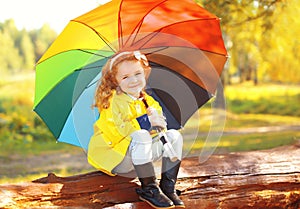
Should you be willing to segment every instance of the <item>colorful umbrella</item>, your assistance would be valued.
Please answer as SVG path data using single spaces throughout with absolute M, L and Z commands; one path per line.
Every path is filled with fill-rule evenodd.
M 62 32 L 37 63 L 36 68 L 36 84 L 34 106 L 34 110 L 44 121 L 58 141 L 69 143 L 87 149 L 90 137 L 93 133 L 93 124 L 99 116 L 97 110 L 92 108 L 94 94 L 97 82 L 101 76 L 101 68 L 110 56 L 120 51 L 137 50 L 145 53 L 152 66 L 152 71 L 148 80 L 148 90 L 161 104 L 167 117 L 168 127 L 177 129 L 183 126 L 193 113 L 200 107 L 207 102 L 215 91 L 221 72 L 226 61 L 227 53 L 224 45 L 220 28 L 219 18 L 199 6 L 191 0 L 114 0 L 70 21 Z

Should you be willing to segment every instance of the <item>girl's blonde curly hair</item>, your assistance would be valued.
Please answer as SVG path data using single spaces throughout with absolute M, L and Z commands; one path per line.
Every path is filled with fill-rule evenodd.
M 122 52 L 115 55 L 109 59 L 103 67 L 102 70 L 102 76 L 100 80 L 98 82 L 98 86 L 95 93 L 95 102 L 94 107 L 97 107 L 101 112 L 101 110 L 109 108 L 110 104 L 110 99 L 113 93 L 112 89 L 113 90 L 117 90 L 118 86 L 118 83 L 116 79 L 116 75 L 118 71 L 118 66 L 121 62 L 125 61 L 140 62 L 145 72 L 147 78 L 149 74 L 151 69 L 149 65 L 148 61 L 145 55 L 140 53 L 139 51 L 133 51 L 131 52 Z

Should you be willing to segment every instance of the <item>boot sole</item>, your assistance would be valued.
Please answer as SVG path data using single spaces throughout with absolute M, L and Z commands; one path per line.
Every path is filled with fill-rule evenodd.
M 158 209 L 162 209 L 175 208 L 175 206 L 174 205 L 166 207 L 159 207 L 152 204 L 152 203 L 140 196 L 139 195 L 139 199 L 147 203 L 152 207 Z

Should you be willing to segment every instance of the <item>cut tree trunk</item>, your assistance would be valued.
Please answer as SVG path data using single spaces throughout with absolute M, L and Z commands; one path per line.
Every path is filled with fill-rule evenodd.
M 296 209 L 300 208 L 300 144 L 281 147 L 269 150 L 234 153 L 219 155 L 213 155 L 205 162 L 200 164 L 197 157 L 185 159 L 183 160 L 177 184 L 177 189 L 181 190 L 181 198 L 185 202 L 186 208 L 209 209 L 256 208 L 279 208 Z M 0 185 L 0 208 L 76 208 L 80 209 L 95 208 L 151 208 L 145 203 L 140 201 L 135 191 L 139 183 L 137 179 L 118 176 L 111 177 L 97 171 L 90 173 L 68 177 L 59 177 L 51 173 L 46 177 L 28 183 L 6 184 Z

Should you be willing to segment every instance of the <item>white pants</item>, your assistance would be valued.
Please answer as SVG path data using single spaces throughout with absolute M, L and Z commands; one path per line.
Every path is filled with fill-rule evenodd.
M 168 157 L 164 151 L 164 147 L 158 136 L 153 138 L 152 138 L 150 134 L 147 130 L 138 130 L 131 134 L 132 140 L 125 157 L 123 161 L 117 166 L 113 169 L 113 173 L 121 174 L 122 173 L 127 173 L 135 169 L 133 165 L 140 165 L 145 164 L 151 162 L 158 161 L 162 157 Z M 182 152 L 183 140 L 182 136 L 179 131 L 172 129 L 167 131 L 166 130 L 166 134 L 170 143 L 172 144 L 173 148 L 176 153 L 180 161 L 182 158 Z

